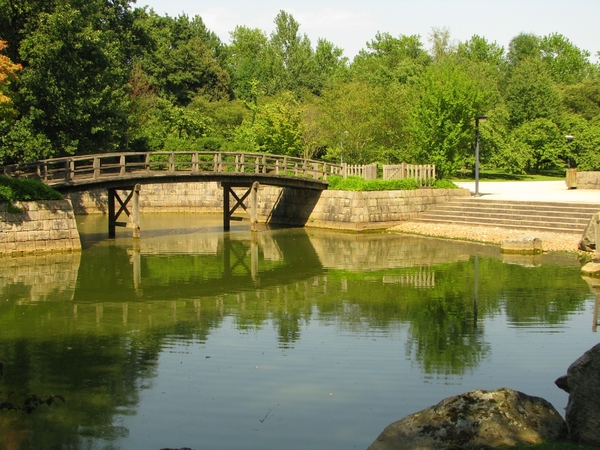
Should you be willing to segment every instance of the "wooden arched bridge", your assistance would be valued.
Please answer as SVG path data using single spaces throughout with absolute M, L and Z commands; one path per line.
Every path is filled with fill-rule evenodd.
M 49 159 L 2 167 L 3 174 L 8 177 L 35 178 L 63 193 L 101 188 L 108 189 L 109 236 L 115 236 L 115 226 L 131 226 L 134 230 L 134 236 L 139 236 L 139 193 L 141 184 L 190 182 L 219 182 L 223 189 L 224 230 L 229 230 L 233 213 L 240 207 L 249 212 L 253 230 L 256 223 L 257 199 L 256 195 L 259 184 L 292 188 L 325 190 L 328 186 L 327 179 L 329 175 L 343 175 L 343 166 L 312 160 L 281 155 L 234 152 L 183 151 L 179 152 L 131 152 L 98 154 Z M 246 193 L 240 197 L 231 188 L 247 188 Z M 118 218 L 124 212 L 129 218 L 129 223 L 117 222 Z M 118 191 L 130 191 L 127 199 L 120 199 Z M 230 204 L 231 196 L 235 201 L 232 208 Z M 250 196 L 250 206 L 244 203 Z

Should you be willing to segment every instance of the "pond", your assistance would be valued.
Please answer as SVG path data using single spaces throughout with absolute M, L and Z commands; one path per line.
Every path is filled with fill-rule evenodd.
M 264 229 L 252 234 L 247 222 L 233 222 L 231 232 L 223 234 L 220 216 L 187 214 L 147 214 L 142 217 L 142 239 L 133 241 L 129 230 L 119 229 L 115 240 L 106 238 L 106 217 L 77 217 L 83 248 L 81 253 L 0 258 L 0 361 L 4 366 L 0 397 L 22 403 L 26 394 L 63 396 L 67 403 L 36 408 L 33 413 L 0 411 L 0 449 L 152 449 L 188 447 L 195 449 L 365 449 L 389 423 L 454 395 L 475 389 L 508 387 L 545 398 L 563 414 L 568 396 L 552 383 L 577 358 L 599 341 L 593 328 L 594 296 L 582 276 L 577 255 L 503 256 L 497 247 L 387 233 L 355 234 L 313 229 Z

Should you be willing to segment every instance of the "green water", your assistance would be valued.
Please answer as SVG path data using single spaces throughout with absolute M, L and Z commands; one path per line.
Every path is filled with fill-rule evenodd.
M 0 411 L 0 449 L 153 449 L 187 447 L 194 449 L 365 449 L 386 425 L 452 395 L 478 388 L 493 389 L 505 386 L 548 399 L 562 414 L 568 396 L 552 384 L 576 358 L 599 341 L 593 327 L 594 296 L 580 274 L 580 264 L 575 256 L 556 254 L 533 257 L 502 257 L 498 248 L 392 234 L 356 234 L 308 229 L 263 230 L 251 235 L 248 222 L 233 222 L 231 233 L 223 233 L 219 216 L 158 214 L 142 216 L 142 238 L 135 243 L 127 230 L 118 230 L 117 239 L 107 239 L 105 217 L 78 217 L 84 250 L 80 253 L 0 258 L 0 361 L 4 366 L 0 398 L 14 391 L 10 399 L 17 403 L 28 393 L 65 396 L 66 404 L 40 407 L 32 413 Z

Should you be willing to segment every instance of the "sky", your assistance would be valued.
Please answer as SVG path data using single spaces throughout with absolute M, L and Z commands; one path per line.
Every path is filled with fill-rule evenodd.
M 579 48 L 589 51 L 593 61 L 599 61 L 595 54 L 600 51 L 600 0 L 372 0 L 306 0 L 298 1 L 250 0 L 137 0 L 136 7 L 147 5 L 160 15 L 177 16 L 184 13 L 191 17 L 199 15 L 209 29 L 217 34 L 224 43 L 230 43 L 230 33 L 237 25 L 260 29 L 269 35 L 274 29 L 273 21 L 281 9 L 292 15 L 300 25 L 300 33 L 308 36 L 314 46 L 319 38 L 327 39 L 344 50 L 344 54 L 351 59 L 373 39 L 377 32 L 387 32 L 394 36 L 418 34 L 428 49 L 428 40 L 433 28 L 446 28 L 454 42 L 464 42 L 476 34 L 507 48 L 511 39 L 521 33 L 531 33 L 541 36 L 556 32 L 563 35 Z

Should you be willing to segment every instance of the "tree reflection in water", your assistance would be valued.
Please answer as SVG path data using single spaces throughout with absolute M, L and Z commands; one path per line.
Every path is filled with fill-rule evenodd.
M 82 448 L 102 441 L 107 448 L 128 437 L 127 418 L 135 415 L 144 391 L 151 393 L 164 356 L 185 346 L 206 346 L 230 321 L 240 333 L 260 334 L 273 328 L 277 337 L 273 345 L 289 355 L 330 333 L 359 337 L 376 336 L 378 340 L 405 334 L 404 358 L 418 366 L 422 377 L 454 379 L 485 365 L 493 352 L 492 336 L 486 335 L 486 324 L 502 314 L 513 327 L 560 327 L 591 298 L 589 288 L 579 275 L 579 265 L 575 257 L 546 255 L 536 268 L 503 263 L 498 248 L 388 234 L 355 234 L 306 229 L 266 230 L 254 235 L 241 228 L 227 234 L 197 225 L 174 228 L 163 217 L 154 228 L 145 224 L 146 233 L 136 245 L 129 239 L 105 240 L 99 237 L 87 242 L 83 253 L 0 258 L 0 356 L 8 373 L 16 374 L 4 380 L 1 391 L 59 393 L 66 397 L 66 406 L 19 416 L 3 413 L 0 417 L 0 435 L 7 436 L 5 448 Z M 165 398 L 165 411 L 178 410 Z M 209 374 L 201 372 L 198 379 L 208 383 Z M 317 326 L 318 337 L 310 336 Z M 323 370 L 311 364 L 311 370 Z

